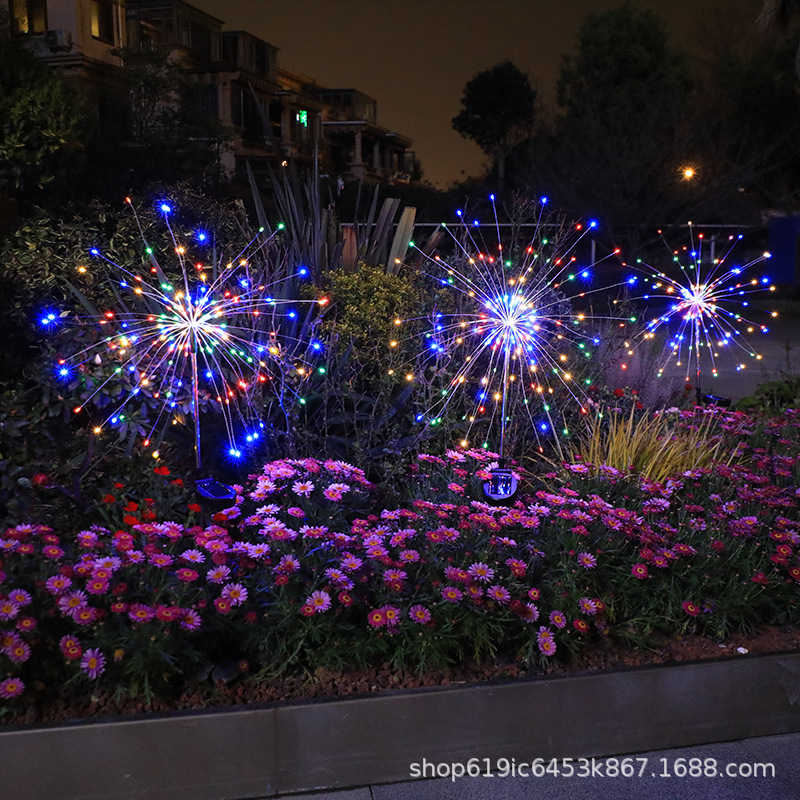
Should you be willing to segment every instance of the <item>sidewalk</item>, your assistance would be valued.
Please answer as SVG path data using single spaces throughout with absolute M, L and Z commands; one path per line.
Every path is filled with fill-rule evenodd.
M 591 759 L 572 762 L 575 776 L 511 777 L 439 778 L 313 794 L 291 795 L 294 800 L 485 800 L 516 800 L 521 797 L 543 800 L 667 800 L 700 798 L 712 800 L 800 800 L 800 733 L 796 733 L 637 754 L 624 757 L 626 770 L 632 769 L 638 774 L 633 777 L 576 777 L 591 770 Z M 623 757 L 615 758 L 594 759 L 595 771 L 603 774 L 622 765 Z M 699 770 L 716 773 L 716 777 L 690 777 Z M 495 773 L 510 769 L 505 763 L 492 767 Z M 735 777 L 724 776 L 726 770 L 742 774 Z

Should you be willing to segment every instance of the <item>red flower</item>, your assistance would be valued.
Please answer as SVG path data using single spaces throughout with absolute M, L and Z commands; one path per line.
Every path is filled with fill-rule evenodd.
M 136 511 L 139 507 L 138 504 L 133 501 L 129 501 L 124 508 L 125 511 L 132 512 Z
M 753 582 L 765 585 L 769 583 L 768 577 L 763 573 L 760 572 L 753 575 L 750 580 Z
M 586 633 L 589 631 L 589 627 L 588 623 L 584 620 L 578 619 L 574 619 L 573 624 L 574 628 L 580 633 Z
M 691 601 L 684 601 L 682 604 L 683 609 L 687 615 L 694 617 L 698 616 L 699 612 L 699 608 Z
M 123 519 L 124 523 L 131 526 L 138 524 L 139 520 L 135 517 L 131 515 L 125 515 Z
M 103 497 L 102 502 L 109 504 L 116 502 L 116 498 L 111 494 L 107 494 Z
M 45 487 L 50 484 L 50 480 L 48 476 L 44 473 L 38 473 L 33 476 L 32 481 L 33 485 L 37 487 Z
M 154 473 L 161 476 L 166 476 L 170 474 L 170 470 L 165 466 L 158 466 L 154 468 Z
M 202 508 L 199 504 L 195 503 L 191 503 L 187 505 L 190 512 L 199 513 L 202 509 Z

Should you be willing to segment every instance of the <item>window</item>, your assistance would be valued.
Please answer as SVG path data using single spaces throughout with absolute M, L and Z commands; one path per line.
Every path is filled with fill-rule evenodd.
M 42 33 L 47 30 L 47 5 L 46 0 L 12 0 L 12 15 L 14 30 L 18 33 Z
M 91 0 L 90 7 L 91 29 L 92 37 L 110 44 L 114 44 L 114 9 L 112 4 L 103 0 Z

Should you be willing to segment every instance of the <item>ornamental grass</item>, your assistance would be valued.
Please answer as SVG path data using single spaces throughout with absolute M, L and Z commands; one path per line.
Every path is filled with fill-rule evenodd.
M 158 504 L 136 504 L 132 488 L 111 484 L 103 504 L 120 522 L 74 531 L 32 522 L 8 528 L 0 535 L 0 711 L 15 712 L 47 702 L 60 693 L 108 690 L 121 696 L 173 697 L 189 685 L 213 679 L 221 664 L 246 664 L 248 681 L 323 667 L 342 669 L 390 662 L 396 669 L 426 669 L 503 656 L 535 670 L 604 638 L 646 646 L 653 634 L 694 630 L 717 636 L 763 624 L 797 624 L 800 609 L 800 412 L 790 411 L 774 419 L 717 411 L 706 416 L 712 421 L 718 459 L 656 480 L 628 459 L 624 468 L 588 460 L 567 464 L 561 472 L 521 477 L 527 487 L 512 506 L 491 506 L 479 498 L 493 455 L 480 449 L 421 455 L 411 465 L 404 487 L 408 501 L 390 506 L 356 466 L 337 461 L 288 459 L 270 462 L 236 489 L 236 505 L 208 517 L 188 496 L 173 498 L 171 520 L 160 517 Z M 674 428 L 709 435 L 712 423 L 699 412 L 677 415 Z M 173 493 L 185 490 L 163 464 L 156 474 Z

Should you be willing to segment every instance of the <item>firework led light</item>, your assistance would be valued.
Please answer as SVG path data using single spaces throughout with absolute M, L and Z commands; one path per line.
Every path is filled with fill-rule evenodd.
M 695 376 L 697 403 L 702 402 L 701 381 L 701 351 L 708 353 L 712 377 L 718 377 L 717 361 L 723 350 L 737 350 L 748 358 L 759 362 L 761 356 L 746 338 L 748 334 L 769 332 L 768 325 L 755 323 L 743 315 L 748 314 L 750 294 L 775 291 L 775 287 L 766 276 L 746 277 L 750 269 L 770 258 L 770 253 L 765 252 L 744 264 L 733 264 L 733 249 L 741 242 L 742 234 L 727 236 L 727 249 L 721 258 L 716 258 L 716 242 L 707 247 L 704 234 L 694 235 L 693 225 L 689 223 L 690 245 L 687 249 L 688 265 L 681 257 L 680 251 L 670 250 L 673 263 L 680 269 L 677 278 L 640 261 L 639 265 L 649 270 L 647 282 L 652 293 L 643 295 L 643 299 L 667 299 L 670 304 L 665 313 L 647 324 L 645 339 L 653 339 L 662 327 L 667 333 L 666 344 L 667 358 L 658 368 L 658 377 L 662 377 L 670 359 L 679 367 L 685 367 L 685 382 L 689 381 L 693 370 Z M 746 369 L 746 360 L 736 363 L 736 371 Z M 777 312 L 769 312 L 771 318 L 777 317 Z
M 223 414 L 228 441 L 227 456 L 234 460 L 263 436 L 263 424 L 253 415 L 250 401 L 262 385 L 281 375 L 305 376 L 311 372 L 301 358 L 302 344 L 281 335 L 283 319 L 295 324 L 301 303 L 317 305 L 322 301 L 300 301 L 282 297 L 279 285 L 292 277 L 283 263 L 267 271 L 278 278 L 268 279 L 251 261 L 273 241 L 260 230 L 230 262 L 208 263 L 189 259 L 188 248 L 169 221 L 174 210 L 166 202 L 160 206 L 178 263 L 177 277 L 171 280 L 156 258 L 139 225 L 150 267 L 144 275 L 135 273 L 107 258 L 97 247 L 90 253 L 110 266 L 116 278 L 117 308 L 79 322 L 98 324 L 104 333 L 102 340 L 70 358 L 58 360 L 57 371 L 62 380 L 68 380 L 90 364 L 113 363 L 111 374 L 96 384 L 75 412 L 79 411 L 114 381 L 124 379 L 130 388 L 106 421 L 114 425 L 125 421 L 125 407 L 137 397 L 155 400 L 159 411 L 143 443 L 151 447 L 157 429 L 169 422 L 176 425 L 187 406 L 194 421 L 194 448 L 197 468 L 201 468 L 200 425 L 202 403 L 215 404 Z M 194 237 L 204 246 L 211 237 L 205 231 Z M 54 312 L 47 311 L 41 322 L 54 325 Z M 243 427 L 242 443 L 237 442 L 237 428 Z
M 425 338 L 427 347 L 416 372 L 422 374 L 428 366 L 450 365 L 453 377 L 424 416 L 425 425 L 436 425 L 455 397 L 467 395 L 470 408 L 465 417 L 469 430 L 461 445 L 470 446 L 471 429 L 482 420 L 489 425 L 482 447 L 489 448 L 489 432 L 498 424 L 499 470 L 506 470 L 506 428 L 512 417 L 524 409 L 525 428 L 537 439 L 541 452 L 544 436 L 554 436 L 555 447 L 561 455 L 560 435 L 567 434 L 558 406 L 560 393 L 587 413 L 586 385 L 581 382 L 582 363 L 602 346 L 601 329 L 635 322 L 635 318 L 594 314 L 588 303 L 594 293 L 602 290 L 588 286 L 599 263 L 585 264 L 579 261 L 577 249 L 596 227 L 597 223 L 569 225 L 545 213 L 546 197 L 536 204 L 534 231 L 524 248 L 504 247 L 493 196 L 491 199 L 494 216 L 489 245 L 478 222 L 464 223 L 463 216 L 456 227 L 443 226 L 456 250 L 456 258 L 444 259 L 415 247 L 423 262 L 422 270 L 447 294 L 451 293 L 458 310 L 433 312 Z M 511 482 L 499 474 L 496 488 L 500 494 L 510 491 Z M 406 380 L 415 380 L 414 372 L 407 373 Z

